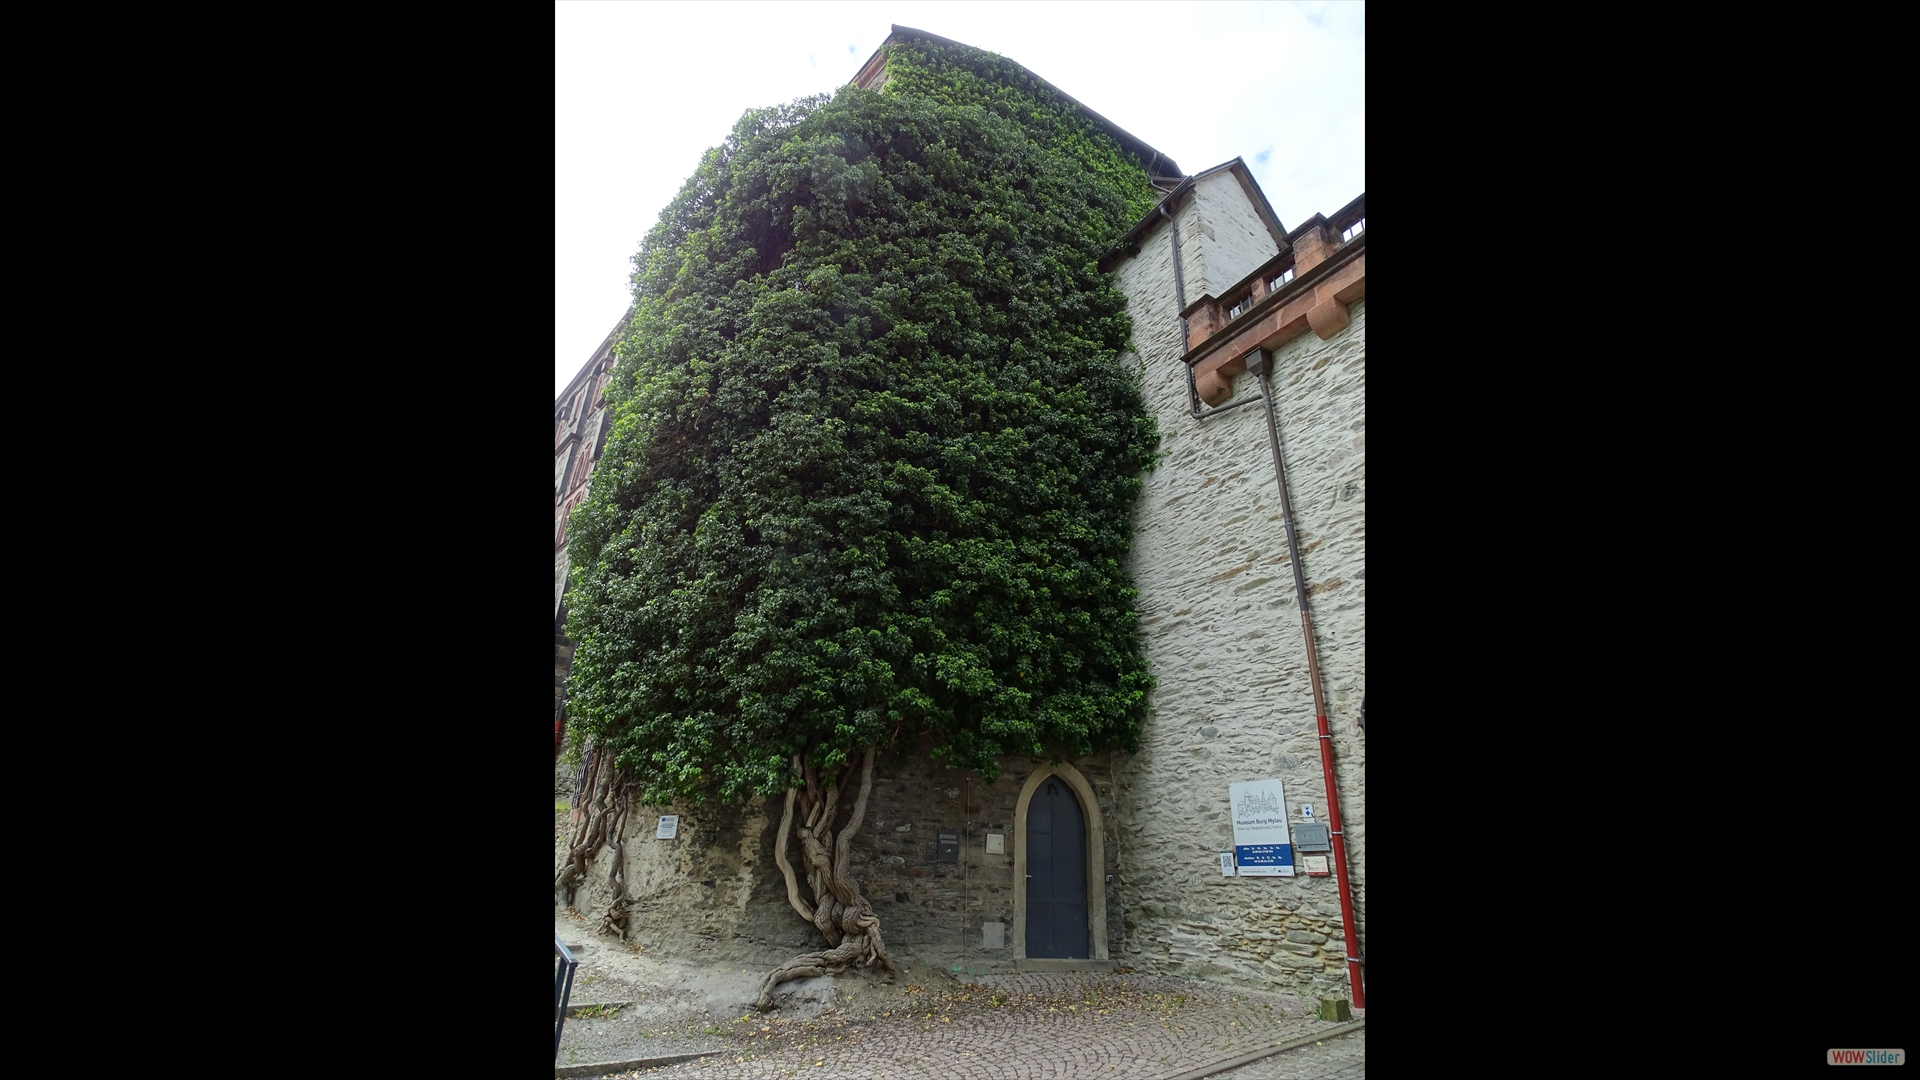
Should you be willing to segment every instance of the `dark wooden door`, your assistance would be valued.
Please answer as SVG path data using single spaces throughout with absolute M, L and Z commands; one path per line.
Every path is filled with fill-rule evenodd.
M 1026 957 L 1033 958 L 1090 958 L 1090 941 L 1087 901 L 1085 822 L 1081 809 L 1070 787 L 1056 776 L 1045 781 L 1030 799 L 1027 818 L 1027 908 Z

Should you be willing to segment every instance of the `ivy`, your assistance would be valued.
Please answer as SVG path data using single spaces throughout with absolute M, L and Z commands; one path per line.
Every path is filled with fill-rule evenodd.
M 1082 113 L 1012 62 L 973 49 L 893 44 L 883 92 L 854 89 L 746 113 L 687 181 L 634 257 L 632 313 L 616 344 L 619 362 L 608 392 L 614 425 L 589 494 L 570 519 L 569 635 L 578 643 L 568 689 L 575 730 L 612 749 L 649 804 L 710 796 L 732 801 L 787 788 L 795 754 L 828 766 L 927 735 L 951 764 L 994 777 L 1002 754 L 1071 755 L 1135 748 L 1149 688 L 1126 561 L 1132 505 L 1159 436 L 1134 381 L 1117 361 L 1131 333 L 1124 300 L 1096 261 L 1155 201 L 1143 168 Z

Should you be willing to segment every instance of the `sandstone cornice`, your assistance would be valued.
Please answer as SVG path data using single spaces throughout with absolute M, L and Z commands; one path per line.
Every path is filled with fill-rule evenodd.
M 1231 379 L 1245 370 L 1245 358 L 1254 348 L 1274 349 L 1311 328 L 1324 341 L 1349 325 L 1347 305 L 1365 297 L 1365 231 L 1361 233 L 1275 291 L 1259 297 L 1250 309 L 1228 321 L 1222 302 L 1205 296 L 1183 312 L 1198 341 L 1181 359 L 1193 372 L 1196 389 L 1209 406 L 1217 406 L 1232 396 Z M 1224 293 L 1234 298 L 1249 289 L 1264 293 L 1266 277 L 1286 259 L 1284 255 L 1268 262 Z

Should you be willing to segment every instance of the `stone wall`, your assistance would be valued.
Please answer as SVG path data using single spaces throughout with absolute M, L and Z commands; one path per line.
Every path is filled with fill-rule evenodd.
M 1299 803 L 1313 803 L 1316 821 L 1326 821 L 1325 791 L 1304 650 L 1261 405 L 1200 421 L 1191 417 L 1164 226 L 1117 273 L 1134 319 L 1145 396 L 1159 417 L 1166 457 L 1145 479 L 1132 558 L 1148 658 L 1158 682 L 1140 753 L 1118 763 L 1123 954 L 1132 966 L 1253 985 L 1347 993 L 1338 898 L 1333 878 L 1223 878 L 1217 855 L 1232 848 L 1228 784 L 1275 777 L 1284 783 L 1290 819 L 1300 821 Z M 1276 351 L 1274 380 L 1281 434 L 1327 695 L 1359 938 L 1365 943 L 1364 737 L 1355 723 L 1364 687 L 1364 300 L 1351 305 L 1351 325 L 1328 341 L 1303 333 Z M 1248 242 L 1233 263 L 1219 238 L 1235 230 L 1205 219 L 1238 186 L 1224 173 L 1180 217 L 1182 247 L 1198 232 L 1208 284 L 1232 284 L 1273 253 Z M 1241 374 L 1231 401 L 1258 397 L 1257 379 Z M 1189 276 L 1186 301 L 1201 294 Z M 1227 220 L 1253 217 L 1250 205 Z
M 1138 968 L 1293 991 L 1348 993 L 1337 889 L 1330 877 L 1223 878 L 1217 855 L 1232 848 L 1228 784 L 1275 777 L 1283 781 L 1291 820 L 1306 802 L 1326 821 L 1326 800 L 1304 650 L 1261 405 L 1202 420 L 1191 417 L 1168 229 L 1162 222 L 1116 270 L 1130 305 L 1143 394 L 1160 419 L 1164 460 L 1145 477 L 1131 559 L 1147 657 L 1158 682 L 1140 753 L 1073 761 L 1095 792 L 1104 838 L 1107 945 L 1111 958 Z M 1360 940 L 1366 936 L 1364 738 L 1355 723 L 1364 689 L 1364 299 L 1350 305 L 1351 324 L 1327 341 L 1305 332 L 1275 350 L 1278 417 L 1319 645 Z M 881 916 L 886 940 L 902 964 L 1004 972 L 1021 950 L 1014 929 L 1017 800 L 1040 761 L 1011 759 L 993 784 L 939 765 L 922 749 L 901 760 L 878 763 L 872 804 L 855 844 L 854 873 Z M 781 807 L 659 808 L 633 814 L 626 827 L 629 893 L 640 899 L 633 940 L 656 953 L 774 965 L 822 943 L 789 905 L 771 850 Z M 1278 250 L 1237 180 L 1226 171 L 1201 180 L 1173 217 L 1179 222 L 1186 302 L 1240 280 Z M 574 903 L 582 912 L 602 911 L 611 853 L 603 853 Z M 962 833 L 961 862 L 936 861 L 936 836 L 943 827 Z M 677 840 L 653 838 L 660 813 L 683 815 Z M 1230 402 L 1258 397 L 1255 377 L 1241 374 Z M 985 923 L 1002 925 L 1004 948 L 984 949 Z M 987 832 L 1004 835 L 1005 853 L 985 853 Z
M 935 762 L 923 750 L 899 761 L 878 760 L 866 820 L 853 842 L 854 876 L 882 919 L 881 930 L 898 963 L 987 972 L 1012 970 L 1019 944 L 1014 938 L 1015 812 L 1022 786 L 1042 761 L 1008 758 L 994 783 Z M 631 940 L 654 953 L 774 965 L 825 943 L 791 908 L 773 853 L 782 801 L 730 807 L 636 808 L 625 829 L 629 894 L 641 901 Z M 1072 762 L 1095 791 L 1105 850 L 1104 876 L 1119 873 L 1111 763 L 1105 756 Z M 597 914 L 605 909 L 612 853 L 604 850 L 573 902 L 578 910 Z M 1116 894 L 1107 891 L 1107 944 L 1111 957 L 1121 958 L 1121 917 Z M 937 861 L 937 834 L 944 828 L 961 833 L 960 862 Z M 680 814 L 679 833 L 675 840 L 655 839 L 661 814 Z M 1001 947 L 985 949 L 985 922 L 1001 924 Z M 988 832 L 1004 836 L 1005 853 L 985 852 Z M 564 848 L 563 833 L 556 832 L 556 867 Z M 798 843 L 790 839 L 789 858 L 798 865 Z M 810 899 L 802 876 L 801 897 Z
M 554 770 L 554 791 L 556 802 L 570 802 L 581 779 L 580 769 L 577 764 L 569 764 L 564 752 L 555 755 Z
M 1197 180 L 1192 197 L 1184 202 L 1180 215 L 1182 247 L 1193 250 L 1184 269 L 1185 299 L 1190 304 L 1206 293 L 1226 300 L 1224 292 L 1280 251 L 1277 243 L 1260 218 L 1231 169 L 1224 169 Z

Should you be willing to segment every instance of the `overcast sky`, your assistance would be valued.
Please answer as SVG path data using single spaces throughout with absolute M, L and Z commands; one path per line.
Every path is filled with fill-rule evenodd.
M 555 398 L 627 310 L 631 256 L 707 149 L 722 142 L 743 111 L 833 90 L 849 82 L 897 22 L 1011 58 L 1175 160 L 1188 175 L 1242 156 L 1288 229 L 1316 212 L 1331 213 L 1365 191 L 1364 2 L 1252 3 L 1040 2 L 680 3 L 562 0 L 556 3 Z

